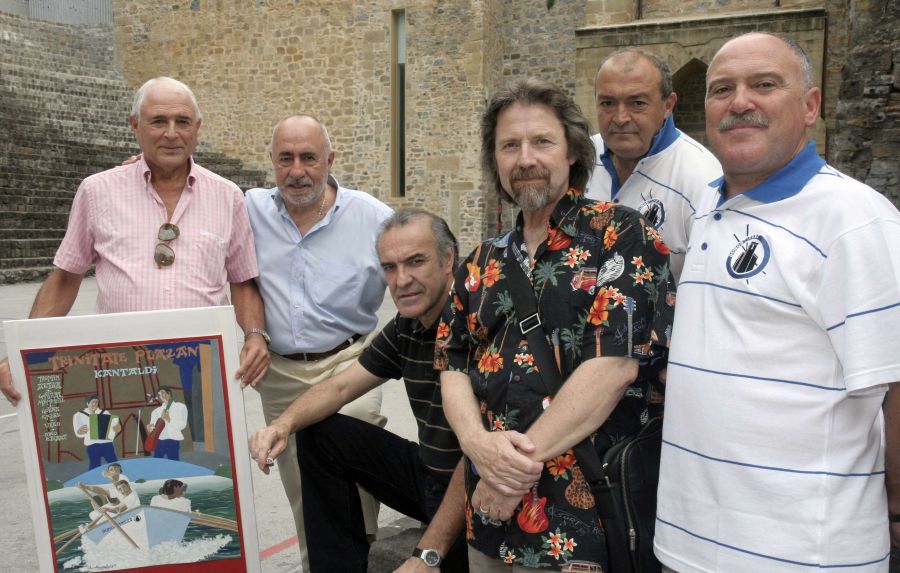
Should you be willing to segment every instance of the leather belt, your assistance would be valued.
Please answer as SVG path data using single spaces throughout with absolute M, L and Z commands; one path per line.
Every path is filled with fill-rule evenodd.
M 331 356 L 349 347 L 363 336 L 362 334 L 353 334 L 351 337 L 335 347 L 329 350 L 321 352 L 303 352 L 281 355 L 287 359 L 297 361 L 317 361 Z

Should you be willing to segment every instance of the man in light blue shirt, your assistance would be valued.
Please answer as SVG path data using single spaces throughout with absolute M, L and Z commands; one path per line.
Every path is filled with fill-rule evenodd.
M 271 334 L 271 366 L 267 375 L 256 388 L 260 392 L 266 424 L 270 424 L 303 392 L 354 363 L 377 324 L 376 312 L 382 303 L 386 286 L 375 243 L 381 224 L 392 212 L 391 208 L 366 193 L 341 187 L 330 174 L 335 156 L 325 127 L 312 116 L 299 115 L 285 118 L 274 129 L 270 150 L 277 186 L 271 189 L 250 189 L 245 196 L 256 243 L 259 269 L 258 285 L 264 301 L 266 324 Z M 279 472 L 295 519 L 304 569 L 308 571 L 301 501 L 300 477 L 294 440 L 283 459 L 295 462 L 280 464 Z M 386 420 L 381 414 L 381 392 L 380 387 L 341 408 L 341 412 L 383 427 Z M 367 530 L 372 535 L 377 528 L 377 503 L 363 495 Z

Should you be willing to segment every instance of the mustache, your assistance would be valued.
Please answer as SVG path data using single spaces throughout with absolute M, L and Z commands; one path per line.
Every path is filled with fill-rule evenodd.
M 718 127 L 718 131 L 722 132 L 731 130 L 740 127 L 754 126 L 763 127 L 768 127 L 770 121 L 762 114 L 755 111 L 752 111 L 739 114 L 732 114 L 722 119 Z
M 297 186 L 312 185 L 312 180 L 305 176 L 289 176 L 284 181 L 283 185 L 287 187 L 293 186 Z
M 522 168 L 518 168 L 510 174 L 510 182 L 517 182 L 522 180 L 545 179 L 549 178 L 549 170 L 541 168 L 537 166 L 531 166 L 533 167 Z

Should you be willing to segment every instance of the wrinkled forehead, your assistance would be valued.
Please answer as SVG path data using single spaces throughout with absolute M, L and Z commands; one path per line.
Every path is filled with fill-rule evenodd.
M 156 112 L 164 111 L 195 118 L 195 111 L 190 95 L 184 89 L 177 85 L 166 82 L 159 82 L 149 87 L 141 105 L 141 115 L 152 114 Z
M 295 151 L 302 149 L 308 149 L 314 151 L 321 151 L 325 149 L 325 137 L 321 126 L 311 118 L 295 117 L 284 121 L 276 127 L 272 143 L 272 154 L 276 155 L 286 150 Z
M 411 219 L 405 224 L 393 226 L 385 231 L 379 236 L 377 244 L 378 252 L 382 262 L 388 262 L 397 263 L 414 254 L 437 254 L 437 243 L 433 234 L 430 220 L 424 216 L 419 216 Z
M 801 76 L 802 67 L 799 57 L 779 38 L 764 34 L 750 34 L 726 42 L 713 58 L 707 72 L 707 84 L 714 80 L 722 78 L 736 78 L 747 77 L 769 73 L 785 76 Z

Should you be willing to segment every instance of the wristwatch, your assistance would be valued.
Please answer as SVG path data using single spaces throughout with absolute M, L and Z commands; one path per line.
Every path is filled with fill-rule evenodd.
M 442 561 L 441 555 L 435 549 L 421 549 L 417 547 L 413 550 L 412 556 L 422 559 L 428 567 L 438 567 Z
M 255 333 L 261 335 L 268 346 L 271 342 L 271 339 L 268 333 L 263 329 L 254 327 L 248 330 L 245 334 L 245 338 L 250 335 Z

